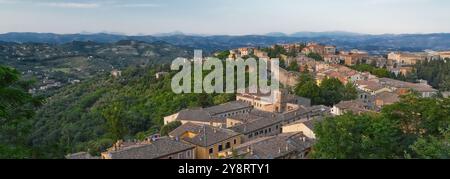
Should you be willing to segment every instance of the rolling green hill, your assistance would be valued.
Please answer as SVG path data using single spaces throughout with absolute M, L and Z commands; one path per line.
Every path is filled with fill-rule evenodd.
M 124 71 L 121 77 L 115 78 L 105 75 L 93 78 L 79 84 L 71 85 L 57 91 L 55 95 L 47 99 L 46 103 L 37 113 L 33 121 L 33 131 L 30 137 L 30 144 L 36 151 L 36 156 L 40 158 L 60 158 L 69 153 L 88 150 L 94 153 L 104 150 L 118 139 L 134 139 L 158 132 L 163 123 L 163 117 L 174 113 L 182 109 L 190 107 L 210 106 L 215 103 L 221 103 L 233 99 L 234 96 L 224 95 L 190 94 L 177 95 L 172 92 L 170 76 L 157 80 L 155 76 L 156 71 L 163 70 L 159 67 L 131 68 Z
M 58 88 L 72 83 L 87 80 L 99 74 L 108 74 L 114 69 L 122 70 L 131 67 L 144 67 L 149 65 L 168 64 L 177 57 L 192 57 L 193 50 L 183 47 L 175 46 L 161 41 L 149 43 L 128 40 L 124 40 L 114 43 L 80 42 L 76 41 L 60 45 L 52 44 L 48 44 L 26 43 L 22 44 L 14 43 L 0 44 L 0 64 L 16 68 L 22 73 L 25 79 L 36 79 L 35 89 L 39 93 L 47 93 L 52 90 L 40 90 L 40 88 L 49 85 L 57 84 Z

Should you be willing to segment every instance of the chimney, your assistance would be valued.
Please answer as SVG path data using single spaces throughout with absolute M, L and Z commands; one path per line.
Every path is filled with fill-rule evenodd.
M 116 145 L 119 149 L 122 145 L 123 143 L 123 140 L 119 140 L 120 141 L 117 141 Z
M 249 155 L 253 155 L 254 154 L 253 150 L 254 149 L 250 146 L 247 147 L 247 152 L 251 154 Z

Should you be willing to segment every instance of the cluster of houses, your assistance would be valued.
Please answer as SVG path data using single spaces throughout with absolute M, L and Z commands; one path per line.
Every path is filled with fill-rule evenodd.
M 61 87 L 63 85 L 62 83 L 52 79 L 49 79 L 47 75 L 42 81 L 40 86 L 36 88 L 31 88 L 27 91 L 31 94 L 35 94 L 38 90 L 41 91 L 45 91 L 47 90 Z M 74 83 L 76 82 L 79 82 L 79 80 L 77 81 L 68 81 Z
M 308 43 L 296 57 L 288 57 L 286 60 L 287 64 L 295 62 L 299 65 L 299 71 L 307 71 L 313 74 L 319 86 L 324 79 L 333 78 L 339 79 L 344 84 L 353 83 L 358 91 L 358 99 L 351 101 L 344 101 L 331 107 L 331 115 L 341 115 L 350 111 L 357 114 L 367 112 L 379 112 L 383 106 L 389 105 L 400 101 L 400 96 L 414 92 L 425 98 L 435 96 L 439 91 L 432 88 L 426 81 L 422 80 L 417 83 L 412 83 L 386 78 L 379 78 L 367 72 L 359 72 L 348 67 L 358 64 L 370 64 L 380 68 L 384 67 L 393 73 L 405 75 L 413 70 L 412 65 L 423 61 L 427 61 L 450 58 L 450 52 L 442 52 L 428 51 L 415 53 L 403 52 L 393 52 L 387 55 L 387 57 L 370 55 L 366 52 L 361 50 L 339 51 L 334 46 L 322 45 L 315 43 Z M 308 57 L 308 53 L 315 53 L 323 57 L 324 61 L 318 61 Z M 283 46 L 286 48 L 293 48 L 286 45 Z
M 307 68 L 314 76 L 318 85 L 320 85 L 324 79 L 335 78 L 339 80 L 344 84 L 352 83 L 357 88 L 358 94 L 358 99 L 351 101 L 344 101 L 334 106 L 331 111 L 331 115 L 340 115 L 350 111 L 357 114 L 370 111 L 379 112 L 383 106 L 389 105 L 400 101 L 400 96 L 414 92 L 425 98 L 434 96 L 439 92 L 422 79 L 419 83 L 413 83 L 396 80 L 388 78 L 379 78 L 367 72 L 360 72 L 343 65 L 326 62 L 321 62 L 301 56 L 294 59 L 300 66 L 300 70 Z
M 349 66 L 353 66 L 357 64 L 370 64 L 380 68 L 385 68 L 396 75 L 401 74 L 405 75 L 409 73 L 413 70 L 412 66 L 420 62 L 427 61 L 437 60 L 442 59 L 450 59 L 450 51 L 438 51 L 427 50 L 423 52 L 391 52 L 385 56 L 375 55 L 371 55 L 365 51 L 355 49 L 348 51 L 343 50 L 339 50 L 334 46 L 326 45 L 322 45 L 315 43 L 308 43 L 305 48 L 302 49 L 300 54 L 298 58 L 305 58 L 305 56 L 311 53 L 315 53 L 323 57 L 324 61 L 328 64 L 339 64 Z
M 357 64 L 369 64 L 380 68 L 384 68 L 396 75 L 406 75 L 410 73 L 414 70 L 413 66 L 419 62 L 442 59 L 450 59 L 450 51 L 444 51 L 438 52 L 429 50 L 422 52 L 392 52 L 384 56 L 378 55 L 371 55 L 365 51 L 355 49 L 347 51 L 343 50 L 338 50 L 335 46 L 329 45 L 323 45 L 316 43 L 309 43 L 305 44 L 278 44 L 287 51 L 290 51 L 294 50 L 297 54 L 295 57 L 283 55 L 279 58 L 286 61 L 288 65 L 295 61 L 299 64 L 302 64 L 299 70 L 303 71 L 307 70 L 314 71 L 317 65 L 322 65 L 353 66 Z M 263 59 L 269 59 L 267 52 L 260 50 L 262 49 L 251 47 L 244 47 L 231 50 L 230 51 L 229 59 L 234 59 L 242 57 L 254 56 Z M 296 74 L 282 69 L 280 69 L 280 81 L 283 85 L 290 86 L 295 86 L 296 81 Z M 308 57 L 312 52 L 323 57 L 324 62 L 318 62 Z M 338 77 L 338 74 L 330 74 L 333 76 Z M 348 74 L 344 76 L 352 76 L 352 74 Z
M 400 97 L 407 94 L 412 93 L 417 93 L 420 97 L 426 98 L 431 97 L 437 95 L 439 91 L 435 89 L 428 85 L 426 81 L 422 81 L 419 83 L 413 83 L 396 80 L 388 78 L 378 78 L 366 78 L 358 80 L 354 83 L 357 88 L 358 92 L 358 99 L 351 101 L 343 101 L 333 107 L 331 111 L 332 115 L 341 115 L 347 112 L 353 112 L 354 114 L 358 114 L 371 111 L 372 112 L 379 112 L 384 106 L 393 104 L 400 101 Z
M 242 93 L 236 95 L 236 100 L 231 102 L 206 108 L 186 109 L 164 118 L 165 125 L 177 122 L 182 124 L 166 136 L 153 136 L 144 141 L 137 141 L 129 142 L 119 141 L 112 147 L 102 153 L 100 157 L 93 157 L 84 152 L 68 155 L 68 159 L 90 159 L 95 158 L 100 159 L 302 159 L 307 157 L 316 138 L 314 131 L 314 126 L 329 116 L 338 116 L 350 112 L 357 114 L 380 111 L 382 107 L 400 101 L 400 96 L 414 92 L 425 98 L 434 96 L 438 91 L 434 89 L 424 81 L 417 83 L 410 83 L 387 78 L 379 78 L 367 72 L 359 72 L 348 67 L 360 63 L 374 64 L 379 67 L 395 66 L 396 69 L 411 65 L 423 60 L 432 60 L 450 57 L 450 52 L 401 53 L 395 52 L 389 54 L 387 58 L 380 56 L 371 56 L 367 53 L 359 50 L 345 51 L 337 51 L 335 46 L 325 46 L 315 43 L 308 43 L 303 49 L 297 44 L 280 45 L 287 50 L 298 49 L 299 54 L 295 57 L 286 57 L 285 59 L 288 64 L 295 62 L 299 65 L 299 71 L 307 71 L 313 74 L 319 86 L 324 79 L 331 78 L 339 79 L 343 84 L 354 84 L 358 92 L 357 99 L 350 101 L 343 101 L 331 107 L 323 106 L 311 106 L 311 100 L 290 94 L 287 89 L 274 90 L 267 94 L 259 93 Z M 259 58 L 268 58 L 267 53 L 256 48 L 247 47 L 231 50 L 229 58 L 234 59 L 245 56 L 253 55 Z M 295 73 L 280 69 L 280 82 L 285 83 L 287 87 L 295 85 L 297 77 Z M 315 53 L 324 57 L 324 61 L 317 61 L 306 56 L 310 53 Z M 161 78 L 168 73 L 158 73 L 156 78 Z
M 379 111 L 382 107 L 399 101 L 401 96 L 413 92 L 417 93 L 423 97 L 431 97 L 437 94 L 438 90 L 434 89 L 423 80 L 418 83 L 412 83 L 386 78 L 379 78 L 367 72 L 359 72 L 346 66 L 324 62 L 318 62 L 306 57 L 295 58 L 300 65 L 300 70 L 307 68 L 314 76 L 318 85 L 321 84 L 323 80 L 330 78 L 335 78 L 339 80 L 344 84 L 352 83 L 357 88 L 359 97 L 357 101 L 353 101 L 354 105 L 345 105 L 349 102 L 345 102 L 342 104 L 337 104 L 334 109 L 339 108 L 346 109 L 351 108 L 353 112 L 359 112 L 368 110 Z M 339 115 L 345 110 L 333 110 L 332 114 Z M 361 101 L 365 105 L 358 105 Z
M 234 59 L 248 57 L 252 55 L 253 55 L 259 58 L 268 58 L 268 53 L 258 48 L 250 47 L 241 47 L 243 48 L 234 49 L 229 51 L 230 53 L 228 57 L 228 59 Z
M 413 65 L 425 61 L 429 61 L 443 59 L 450 59 L 450 51 L 437 52 L 428 50 L 423 52 L 391 52 L 385 56 L 373 55 L 361 50 L 339 51 L 335 46 L 323 45 L 316 43 L 309 43 L 304 45 L 301 49 L 299 44 L 285 44 L 279 45 L 287 50 L 295 49 L 299 51 L 296 57 L 284 57 L 288 65 L 295 62 L 299 65 L 299 72 L 305 71 L 312 72 L 319 86 L 324 79 L 333 78 L 339 79 L 344 84 L 351 83 L 355 85 L 358 91 L 358 99 L 351 101 L 344 101 L 331 107 L 331 115 L 341 115 L 350 111 L 354 113 L 375 112 L 380 111 L 383 106 L 389 105 L 400 101 L 400 96 L 414 92 L 425 98 L 434 96 L 439 92 L 426 83 L 428 82 L 422 80 L 417 83 L 412 83 L 386 78 L 379 78 L 367 72 L 359 72 L 348 67 L 358 64 L 370 64 L 380 68 L 384 68 L 397 75 L 401 74 L 405 75 L 413 71 Z M 299 74 L 280 69 L 280 82 L 286 86 L 295 86 Z M 242 48 L 234 50 L 236 54 L 241 54 L 242 51 L 255 52 L 256 48 Z M 309 53 L 314 53 L 323 57 L 323 61 L 318 61 L 308 57 Z M 262 57 L 266 57 L 264 53 Z
M 181 126 L 170 132 L 168 136 L 150 138 L 145 141 L 126 142 L 120 141 L 97 158 L 106 159 L 231 159 L 297 159 L 306 158 L 315 139 L 313 129 L 314 124 L 330 114 L 331 109 L 325 106 L 310 106 L 310 100 L 290 94 L 285 90 L 275 90 L 268 94 L 256 94 L 246 93 L 237 95 L 235 101 L 207 108 L 186 109 L 164 118 L 164 123 L 169 124 L 176 121 L 181 122 Z M 86 153 L 69 154 L 68 159 L 87 158 L 94 158 Z
M 0 45 L 0 51 L 5 59 L 16 60 L 21 61 L 26 60 L 45 59 L 61 57 L 77 55 L 80 53 L 76 51 L 66 51 L 60 48 L 57 48 L 51 45 L 47 44 L 40 44 L 38 45 L 30 43 L 19 43 L 21 44 L 16 44 Z

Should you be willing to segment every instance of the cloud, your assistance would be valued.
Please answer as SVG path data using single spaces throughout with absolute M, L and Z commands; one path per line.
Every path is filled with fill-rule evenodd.
M 162 6 L 160 4 L 150 3 L 131 3 L 127 2 L 111 1 L 101 1 L 81 2 L 77 2 L 71 1 L 69 2 L 49 2 L 43 3 L 45 2 L 39 2 L 38 4 L 46 6 L 64 8 L 75 8 L 90 9 L 104 7 L 127 8 L 139 8 L 154 7 L 158 7 Z M 5 1 L 9 1 L 7 0 L 0 0 L 0 2 Z
M 100 0 L 82 1 L 83 2 L 73 0 L 69 0 L 61 2 L 57 2 L 57 0 L 44 0 L 40 1 L 36 0 L 24 0 L 20 1 L 16 0 L 0 0 L 0 4 L 14 4 L 31 5 L 46 6 L 48 7 L 67 8 L 88 9 L 101 8 L 99 7 L 125 8 L 150 8 L 161 7 L 162 5 L 161 4 L 153 3 L 147 3 L 141 2 L 143 3 L 135 2 L 128 2 L 112 0 L 108 1 L 109 0 L 99 1 Z
M 96 3 L 85 3 L 67 2 L 61 2 L 59 3 L 45 3 L 44 5 L 53 7 L 68 8 L 76 8 L 89 9 L 96 8 L 100 7 L 100 4 Z
M 7 0 L 0 0 L 0 4 L 15 4 L 16 2 L 15 1 Z
M 367 3 L 371 5 L 386 5 L 399 4 L 416 3 L 426 3 L 434 0 L 368 0 Z
M 143 4 L 124 4 L 116 5 L 116 7 L 159 7 L 162 5 L 158 4 L 145 3 Z

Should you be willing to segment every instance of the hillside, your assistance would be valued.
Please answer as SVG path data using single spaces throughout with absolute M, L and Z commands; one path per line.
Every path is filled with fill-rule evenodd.
M 188 48 L 175 46 L 168 43 L 159 41 L 150 43 L 126 40 L 122 40 L 114 43 L 102 43 L 89 41 L 85 42 L 78 41 L 62 44 L 28 43 L 18 44 L 20 43 L 10 43 L 0 44 L 0 64 L 10 66 L 15 68 L 22 72 L 25 78 L 35 78 L 37 82 L 35 87 L 38 92 L 41 88 L 50 85 L 64 86 L 71 83 L 85 80 L 97 75 L 109 73 L 114 69 L 120 70 L 132 66 L 146 66 L 156 64 L 170 64 L 172 60 L 178 57 L 192 57 L 193 50 Z
M 37 113 L 33 121 L 33 127 L 30 139 L 30 145 L 36 150 L 38 158 L 62 158 L 65 154 L 80 151 L 86 151 L 97 152 L 103 150 L 119 139 L 131 139 L 158 132 L 163 122 L 163 117 L 189 107 L 210 106 L 215 102 L 220 103 L 233 99 L 233 96 L 223 95 L 189 94 L 177 95 L 171 92 L 170 75 L 163 79 L 157 80 L 155 76 L 156 71 L 163 70 L 159 67 L 148 67 L 144 68 L 131 68 L 124 71 L 121 77 L 115 78 L 104 75 L 58 90 Z
M 338 46 L 345 49 L 355 49 L 366 50 L 372 53 L 377 54 L 400 50 L 405 51 L 420 51 L 428 49 L 437 50 L 446 50 L 450 49 L 450 34 L 446 33 L 426 34 L 403 34 L 395 35 L 391 34 L 373 35 L 361 34 L 346 32 L 298 32 L 290 35 L 279 33 L 270 33 L 266 35 L 254 35 L 232 36 L 223 35 L 205 36 L 185 35 L 181 33 L 177 33 L 160 36 L 130 36 L 100 33 L 101 34 L 68 34 L 64 35 L 47 33 L 43 34 L 39 33 L 14 33 L 0 34 L 0 41 L 21 43 L 30 42 L 58 44 L 67 43 L 74 41 L 93 41 L 101 43 L 112 43 L 124 40 L 133 40 L 147 42 L 149 43 L 159 41 L 164 41 L 176 45 L 184 46 L 205 50 L 203 51 L 211 52 L 245 46 L 266 46 L 278 43 L 285 43 L 306 42 L 313 41 Z

